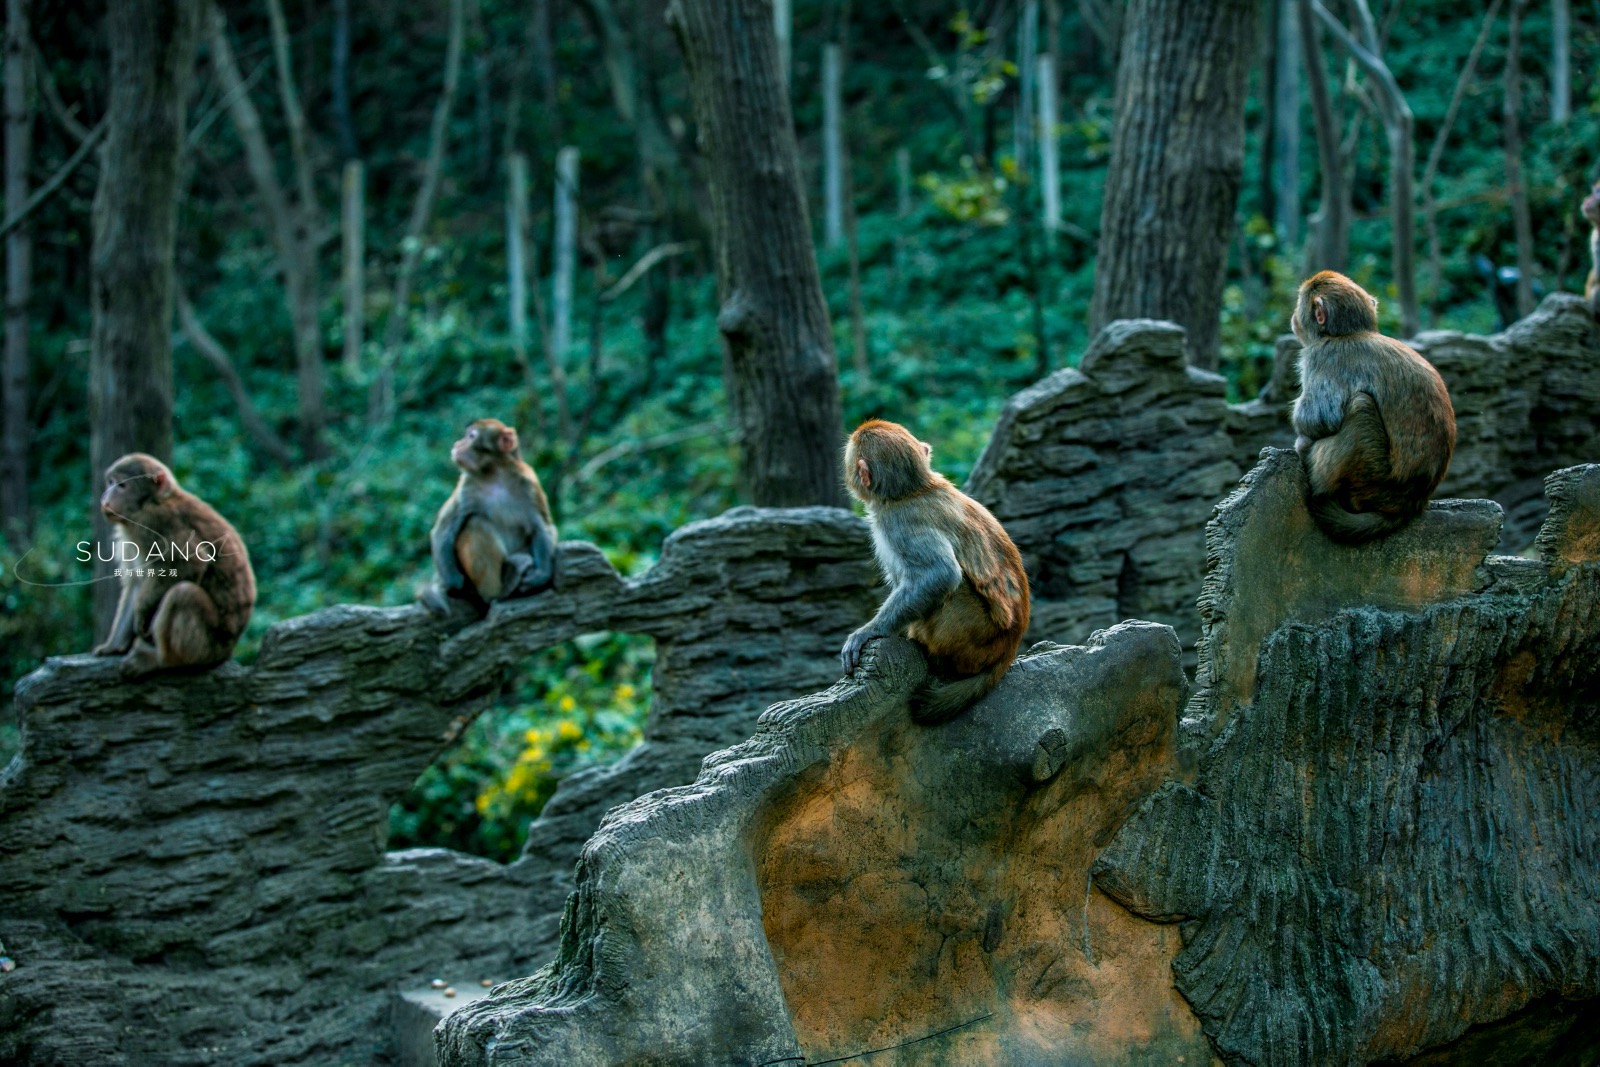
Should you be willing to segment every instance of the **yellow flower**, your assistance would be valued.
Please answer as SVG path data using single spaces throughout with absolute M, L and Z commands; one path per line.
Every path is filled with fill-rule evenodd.
M 559 723 L 558 732 L 560 739 L 571 741 L 582 737 L 583 732 L 580 726 L 572 720 L 563 720 Z
M 560 699 L 558 704 L 559 708 L 562 712 L 570 712 L 575 709 L 576 703 L 573 697 L 569 695 L 563 695 Z
M 491 798 L 490 793 L 486 792 L 478 795 L 475 799 L 475 806 L 476 810 L 480 816 L 487 815 L 491 804 Z
M 630 684 L 624 683 L 619 685 L 616 691 L 616 697 L 620 700 L 630 700 L 634 698 L 636 694 L 636 689 Z

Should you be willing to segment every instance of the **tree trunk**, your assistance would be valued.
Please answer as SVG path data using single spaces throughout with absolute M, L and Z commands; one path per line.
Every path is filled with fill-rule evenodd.
M 846 504 L 837 464 L 842 435 L 837 373 L 830 326 L 810 235 L 788 95 L 781 75 L 777 35 L 766 32 L 771 12 L 764 0 L 674 0 L 668 14 L 685 56 L 707 168 L 720 307 L 718 323 L 724 342 L 727 394 L 743 446 L 741 478 L 745 492 L 758 505 Z
M 1533 238 L 1529 198 L 1522 171 L 1519 115 L 1521 103 L 1520 54 L 1522 20 L 1528 0 L 1511 0 L 1504 87 L 1503 133 L 1506 171 L 1513 215 L 1519 274 L 1516 291 L 1518 317 L 1525 317 L 1535 309 L 1532 290 L 1533 260 Z
M 1553 0 L 1552 13 L 1551 115 L 1552 121 L 1562 125 L 1569 121 L 1571 114 L 1571 75 L 1570 71 L 1571 37 L 1570 0 Z
M 786 94 L 790 85 L 792 64 L 792 0 L 772 0 L 772 19 L 777 45 L 778 63 L 782 85 Z
M 1351 0 L 1350 7 L 1357 16 L 1360 39 L 1335 18 L 1319 0 L 1312 0 L 1313 9 L 1375 86 L 1374 102 L 1386 132 L 1390 157 L 1390 204 L 1392 239 L 1392 271 L 1397 290 L 1403 336 L 1414 336 L 1420 328 L 1414 261 L 1414 180 L 1415 146 L 1413 114 L 1382 54 L 1380 38 L 1367 0 Z
M 1036 63 L 1036 79 L 1038 94 L 1038 125 L 1039 169 L 1042 197 L 1044 233 L 1051 249 L 1061 227 L 1060 170 L 1058 143 L 1059 114 L 1058 93 L 1053 57 L 1049 52 L 1038 56 Z
M 579 181 L 579 153 L 577 148 L 567 145 L 558 152 L 555 188 L 551 310 L 552 326 L 546 355 L 558 404 L 558 423 L 564 441 L 573 445 L 571 418 L 567 409 L 565 365 L 571 343 L 577 236 L 577 200 Z
M 102 471 L 127 451 L 144 451 L 168 462 L 172 454 L 172 409 L 171 325 L 173 317 L 173 269 L 180 157 L 185 131 L 185 109 L 199 24 L 196 0 L 120 0 L 107 6 L 106 27 L 110 48 L 109 129 L 94 206 L 91 290 L 90 460 L 97 497 Z M 114 581 L 96 582 L 96 617 L 101 629 L 108 623 L 118 593 Z M 107 540 L 107 527 L 96 509 L 96 540 Z M 100 563 L 96 574 L 107 577 L 111 565 Z
M 1300 74 L 1304 59 L 1299 43 L 1298 16 L 1295 0 L 1274 0 L 1278 23 L 1274 47 L 1273 155 L 1272 176 L 1274 226 L 1281 240 L 1290 245 L 1298 244 L 1302 209 L 1299 195 L 1300 111 Z
M 1090 318 L 1091 335 L 1115 319 L 1137 317 L 1169 318 L 1187 329 L 1191 362 L 1209 370 L 1218 365 L 1221 299 L 1236 204 L 1243 176 L 1245 96 L 1255 18 L 1254 0 L 1220 0 L 1197 7 L 1179 0 L 1133 0 L 1124 20 L 1118 70 L 1113 141 L 1103 203 L 1095 289 Z
M 352 159 L 345 164 L 342 176 L 341 220 L 343 255 L 344 338 L 343 357 L 345 369 L 353 375 L 360 372 L 365 320 L 365 204 L 364 200 L 365 174 L 363 161 Z
M 28 465 L 31 424 L 29 418 L 29 312 L 31 277 L 31 234 L 25 223 L 14 228 L 6 237 L 5 325 L 3 391 L 3 448 L 0 453 L 0 533 L 20 544 L 30 531 Z M 7 215 L 17 213 L 29 199 L 32 111 L 28 88 L 30 68 L 29 37 L 26 0 L 7 0 L 4 77 L 5 143 L 4 201 Z
M 1308 72 L 1307 87 L 1312 108 L 1319 159 L 1320 185 L 1318 214 L 1315 218 L 1315 236 L 1307 256 L 1307 272 L 1325 270 L 1343 271 L 1347 268 L 1349 237 L 1349 218 L 1343 154 L 1321 47 L 1317 20 L 1310 0 L 1295 0 L 1297 28 L 1304 62 Z
M 349 71 L 350 49 L 350 0 L 333 0 L 334 17 L 331 79 L 331 88 L 337 135 L 341 154 L 345 161 L 357 159 L 360 155 L 355 135 L 350 99 L 350 76 Z
M 844 152 L 842 121 L 842 46 L 835 41 L 823 45 L 822 103 L 823 109 L 824 242 L 828 249 L 836 249 L 845 243 L 843 160 Z

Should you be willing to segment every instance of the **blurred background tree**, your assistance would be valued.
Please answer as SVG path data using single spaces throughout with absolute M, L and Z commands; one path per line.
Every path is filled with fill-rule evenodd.
M 126 447 L 166 448 L 179 477 L 229 516 L 249 541 L 262 589 L 244 660 L 275 621 L 342 601 L 403 605 L 429 573 L 427 530 L 453 479 L 447 447 L 471 417 L 494 415 L 517 425 L 564 535 L 597 542 L 625 574 L 653 562 L 664 535 L 739 502 L 837 500 L 838 483 L 782 470 L 793 449 L 833 462 L 829 436 L 869 415 L 910 422 L 958 482 L 973 463 L 1006 396 L 1072 362 L 1092 319 L 1125 314 L 1179 316 L 1238 400 L 1264 382 L 1295 284 L 1308 270 L 1340 265 L 1383 299 L 1383 320 L 1490 332 L 1520 313 L 1527 296 L 1582 285 L 1588 250 L 1576 203 L 1595 175 L 1600 141 L 1600 8 L 1591 3 L 1350 0 L 7 0 L 5 235 L 8 239 L 0 553 L 0 689 L 46 656 L 95 644 L 90 570 L 76 544 L 94 537 L 99 466 Z M 464 734 L 393 815 L 394 844 L 447 843 L 503 858 L 563 775 L 633 744 L 648 705 L 649 643 L 599 634 L 531 662 L 523 680 Z M 1150 77 L 1151 49 L 1189 35 L 1219 44 L 1188 48 L 1155 73 L 1177 85 L 1225 86 L 1137 127 L 1117 89 Z M 1221 195 L 1163 198 L 1173 178 L 1198 164 L 1160 138 L 1215 150 Z M 718 65 L 757 64 L 760 110 L 711 83 Z M 748 36 L 695 32 L 692 16 L 739 10 Z M 1136 240 L 1150 218 L 1160 240 L 1190 244 L 1184 256 L 1152 257 Z M 766 156 L 739 155 L 751 123 L 766 123 Z M 10 706 L 0 710 L 0 760 L 18 747 Z M 1227 139 L 1193 145 L 1202 117 Z M 1113 178 L 1134 162 L 1155 184 Z M 741 373 L 776 376 L 739 395 Z

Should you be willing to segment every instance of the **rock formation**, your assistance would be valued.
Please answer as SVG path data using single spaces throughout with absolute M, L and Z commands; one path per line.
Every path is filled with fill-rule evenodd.
M 866 524 L 842 510 L 741 510 L 678 530 L 647 575 L 624 582 L 591 544 L 561 545 L 556 592 L 498 605 L 484 621 L 453 630 L 418 608 L 336 607 L 273 627 L 255 664 L 124 684 L 113 661 L 78 655 L 54 659 L 17 687 L 24 749 L 0 775 L 0 951 L 19 965 L 0 977 L 0 1063 L 309 1064 L 382 1062 L 389 1054 L 388 1005 L 395 989 L 445 972 L 474 980 L 526 974 L 550 958 L 577 851 L 607 808 L 657 787 L 692 780 L 704 754 L 748 734 L 766 705 L 832 681 L 844 637 L 877 606 Z M 644 633 L 656 639 L 655 696 L 644 742 L 619 763 L 569 778 L 534 826 L 524 858 L 509 867 L 440 849 L 382 852 L 388 809 L 470 718 L 492 702 L 506 675 L 540 650 L 597 629 Z
M 773 706 L 751 740 L 708 758 L 695 784 L 656 792 L 611 812 L 584 849 L 554 964 L 452 1014 L 438 1033 L 443 1064 L 817 1063 L 892 1048 L 891 1062 L 938 1064 L 1208 1062 L 1322 1064 L 1410 1058 L 1451 1040 L 1494 1041 L 1470 1026 L 1539 1017 L 1515 1035 L 1534 1054 L 1595 1036 L 1585 1014 L 1551 1006 L 1600 995 L 1600 822 L 1600 736 L 1595 731 L 1600 622 L 1600 466 L 1557 472 L 1537 560 L 1487 555 L 1499 538 L 1500 508 L 1490 501 L 1441 501 L 1408 530 L 1374 545 L 1348 549 L 1326 542 L 1303 509 L 1304 479 L 1293 452 L 1270 450 L 1210 523 L 1196 690 L 1188 699 L 1174 632 L 1153 623 L 1122 623 L 1081 646 L 1036 646 L 988 699 L 951 725 L 928 728 L 910 723 L 905 700 L 925 669 L 913 645 L 877 642 L 866 670 L 818 695 Z
M 1231 490 L 1265 445 L 1290 446 L 1294 436 L 1286 415 L 1298 390 L 1294 365 L 1299 349 L 1291 336 L 1280 341 L 1271 382 L 1261 396 L 1245 404 L 1227 404 L 1222 377 L 1187 366 L 1183 330 L 1171 323 L 1129 319 L 1109 324 L 1074 369 L 1059 371 L 1011 398 L 965 489 L 1000 518 L 1026 558 L 1035 597 L 1032 635 L 1053 640 L 1080 640 L 1093 630 L 1132 617 L 1173 624 L 1187 649 L 1200 633 L 1192 607 L 1204 565 L 1204 529 L 1215 502 Z M 1554 293 L 1528 318 L 1491 338 L 1441 330 L 1424 333 L 1413 344 L 1440 369 L 1450 389 L 1458 420 L 1458 448 L 1440 495 L 1494 498 L 1507 512 L 1502 551 L 1516 554 L 1530 545 L 1546 506 L 1539 486 L 1546 472 L 1600 457 L 1600 328 L 1579 296 Z

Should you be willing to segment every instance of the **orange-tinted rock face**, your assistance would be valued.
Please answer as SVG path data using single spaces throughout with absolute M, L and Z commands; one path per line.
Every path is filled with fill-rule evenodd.
M 764 924 L 799 1043 L 811 1061 L 899 1045 L 900 1062 L 969 1064 L 1123 1060 L 1145 1049 L 1167 1062 L 1209 1063 L 1210 1053 L 1195 1018 L 1171 986 L 1170 961 L 1178 946 L 1177 930 L 1137 919 L 1089 886 L 1089 865 L 1131 806 L 1172 770 L 1173 738 L 1183 686 L 1170 636 L 1152 628 L 1137 634 L 1138 652 L 1113 658 L 1106 650 L 1059 649 L 1020 663 L 997 696 L 944 728 L 912 725 L 903 710 L 878 721 L 822 769 L 798 782 L 770 815 L 758 869 Z M 1031 739 L 1035 718 L 1018 695 L 1049 672 L 1070 676 L 1044 703 L 1068 725 L 1077 758 L 1043 786 L 1020 771 L 1022 745 L 998 752 L 990 738 Z

